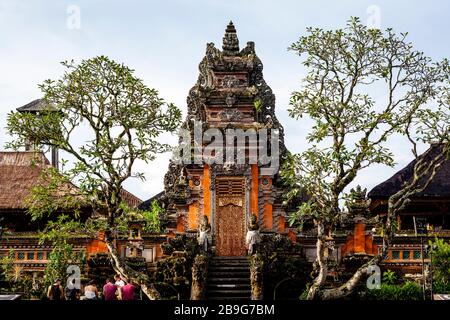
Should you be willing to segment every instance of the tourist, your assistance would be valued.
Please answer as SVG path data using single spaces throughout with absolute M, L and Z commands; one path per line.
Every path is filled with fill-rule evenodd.
M 56 279 L 54 283 L 48 287 L 47 293 L 47 297 L 49 300 L 58 301 L 63 300 L 64 298 L 64 293 L 63 288 L 62 288 L 60 279 Z
M 65 289 L 65 294 L 66 300 L 79 300 L 80 298 L 80 289 L 75 287 L 75 279 L 72 279 L 71 288 L 70 288 L 68 284 Z
M 120 289 L 121 291 L 122 300 L 135 300 L 135 287 L 133 282 L 129 282 L 131 283 L 128 283 Z
M 115 285 L 119 288 L 123 288 L 121 287 L 125 286 L 125 282 L 124 282 L 119 274 L 116 274 L 114 278 L 115 278 Z
M 119 300 L 121 295 L 120 290 L 118 290 L 118 286 L 113 283 L 112 282 L 111 278 L 107 278 L 106 283 L 103 287 L 103 291 L 104 299 L 107 300 L 117 300 L 116 293 L 118 291 L 119 291 Z
M 88 284 L 84 289 L 84 296 L 85 300 L 97 300 L 98 298 L 98 290 L 94 280 L 91 280 Z

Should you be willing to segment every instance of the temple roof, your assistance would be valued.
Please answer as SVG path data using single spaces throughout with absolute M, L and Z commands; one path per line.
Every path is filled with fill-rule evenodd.
M 0 209 L 24 209 L 24 201 L 33 187 L 36 185 L 40 174 L 44 168 L 51 166 L 47 158 L 41 153 L 36 153 L 34 150 L 29 152 L 0 152 Z
M 41 111 L 47 110 L 48 111 L 57 111 L 57 109 L 55 105 L 47 102 L 43 99 L 37 99 L 15 109 L 19 112 L 24 112 L 37 113 Z
M 43 99 L 36 99 L 25 105 L 16 109 L 17 111 L 22 112 L 36 112 L 41 111 L 45 109 L 47 105 Z
M 396 173 L 390 178 L 373 188 L 368 194 L 368 198 L 387 198 L 400 190 L 404 183 L 411 180 L 413 173 L 414 166 L 417 160 L 415 159 L 408 164 L 407 166 Z M 447 159 L 443 164 L 433 179 L 424 191 L 415 195 L 415 197 L 450 197 L 450 159 Z M 432 152 L 427 152 L 426 157 L 426 161 L 431 161 L 438 153 L 442 151 L 443 145 L 432 145 L 429 150 Z
M 28 151 L 16 151 L 6 152 L 0 152 L 0 210 L 22 210 L 26 209 L 25 200 L 34 186 L 38 185 L 41 172 L 52 165 L 42 152 Z M 142 200 L 126 190 L 122 188 L 121 195 L 123 200 L 129 207 L 134 208 L 141 204 Z M 76 185 L 71 184 L 67 186 L 67 191 L 71 192 L 77 189 Z

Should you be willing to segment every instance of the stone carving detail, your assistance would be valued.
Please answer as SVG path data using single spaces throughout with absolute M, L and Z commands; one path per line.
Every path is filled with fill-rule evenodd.
M 228 109 L 220 111 L 218 115 L 221 120 L 226 121 L 237 121 L 243 116 L 241 112 L 235 109 Z
M 221 82 L 221 86 L 227 88 L 231 88 L 239 86 L 240 81 L 239 80 L 236 76 L 232 75 L 228 75 L 224 77 Z
M 228 95 L 227 96 L 225 100 L 227 107 L 230 108 L 234 105 L 236 101 L 236 97 L 234 95 L 230 94 Z
M 346 202 L 346 205 L 348 209 L 350 215 L 354 217 L 364 217 L 368 215 L 369 211 L 370 199 L 366 198 L 367 189 L 362 189 L 359 184 L 355 189 L 351 188 L 349 198 Z
M 223 38 L 223 45 L 222 47 L 224 54 L 229 55 L 237 55 L 239 52 L 239 42 L 237 37 L 236 30 L 231 20 L 227 26 L 225 34 Z

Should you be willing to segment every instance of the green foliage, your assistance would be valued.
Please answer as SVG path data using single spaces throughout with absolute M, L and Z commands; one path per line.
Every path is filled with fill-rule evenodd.
M 390 270 L 385 270 L 387 271 L 383 272 L 382 283 L 389 285 L 394 285 L 397 281 L 397 277 L 394 271 Z
M 259 99 L 255 99 L 253 105 L 254 103 L 254 107 L 256 111 L 256 112 L 260 112 L 262 107 L 262 100 L 258 98 Z
M 66 212 L 70 211 L 73 218 L 78 218 L 82 208 L 87 206 L 88 200 L 86 196 L 76 189 L 66 175 L 60 173 L 60 171 L 54 167 L 45 167 L 40 173 L 37 182 L 32 188 L 30 193 L 25 199 L 28 214 L 30 214 L 32 221 L 40 219 L 44 216 L 51 216 L 56 212 L 61 211 Z
M 161 232 L 162 227 L 161 222 L 164 222 L 166 216 L 166 212 L 164 208 L 163 209 L 157 200 L 153 200 L 151 204 L 151 207 L 149 211 L 143 211 L 142 214 L 144 218 L 146 223 L 144 229 L 145 232 L 150 232 L 148 233 L 157 232 L 155 233 Z
M 7 255 L 3 256 L 0 260 L 0 268 L 1 274 L 0 280 L 2 280 L 2 286 L 0 286 L 0 293 L 10 294 L 15 293 L 21 294 L 23 299 L 27 299 L 32 298 L 38 296 L 42 292 L 38 289 L 42 289 L 42 285 L 40 280 L 38 279 L 33 283 L 31 276 L 23 271 L 23 267 L 14 263 L 14 251 L 10 250 Z
M 159 233 L 162 231 L 166 216 L 166 212 L 164 208 L 161 207 L 158 201 L 154 200 L 151 204 L 150 210 L 140 210 L 136 208 L 129 208 L 126 204 L 122 202 L 120 208 L 122 214 L 116 218 L 116 230 L 121 234 L 127 234 L 128 230 L 128 223 L 134 220 L 142 220 L 144 223 L 143 231 L 146 233 Z
M 450 244 L 442 239 L 437 238 L 433 241 L 434 242 L 430 241 L 430 245 L 433 249 L 432 253 L 433 279 L 434 291 L 438 293 L 446 293 L 450 292 Z
M 14 271 L 14 251 L 11 249 L 8 253 L 8 254 L 4 256 L 0 259 L 1 273 L 2 277 L 7 281 L 12 281 L 16 280 L 15 274 Z
M 45 285 L 47 286 L 53 283 L 56 279 L 60 279 L 64 283 L 68 275 L 67 272 L 67 267 L 70 265 L 78 265 L 82 270 L 86 259 L 85 252 L 75 252 L 72 245 L 69 241 L 72 237 L 83 235 L 83 230 L 87 231 L 80 222 L 74 221 L 65 215 L 60 215 L 56 221 L 50 221 L 47 225 L 43 233 L 40 234 L 40 244 L 51 243 L 52 249 L 49 256 L 49 260 L 46 266 L 45 273 Z
M 372 300 L 422 300 L 423 298 L 422 288 L 415 282 L 408 281 L 403 284 L 399 285 L 388 284 L 382 283 L 380 289 L 367 290 L 366 295 L 367 299 Z

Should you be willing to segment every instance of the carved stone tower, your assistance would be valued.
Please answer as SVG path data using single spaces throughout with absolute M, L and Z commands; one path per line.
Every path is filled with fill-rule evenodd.
M 278 169 L 283 160 L 285 152 L 283 128 L 275 116 L 275 97 L 270 88 L 263 79 L 263 66 L 255 51 L 254 43 L 250 42 L 240 51 L 235 25 L 231 21 L 227 26 L 223 40 L 222 51 L 216 48 L 213 43 L 208 43 L 205 56 L 199 66 L 200 75 L 196 84 L 190 91 L 187 99 L 188 115 L 181 128 L 189 133 L 193 142 L 187 150 L 194 154 L 192 163 L 188 163 L 171 160 L 165 179 L 165 197 L 171 221 L 171 233 L 197 232 L 201 218 L 206 215 L 211 223 L 216 255 L 237 256 L 246 254 L 245 237 L 247 221 L 253 212 L 257 217 L 260 228 L 263 232 L 273 232 L 286 233 L 285 220 L 285 212 L 282 206 L 281 196 L 282 192 Z M 211 163 L 207 158 L 208 143 L 220 141 L 219 137 L 223 137 L 221 144 L 224 148 L 231 144 L 236 151 L 231 155 L 223 153 L 224 163 Z M 271 161 L 265 161 L 259 152 L 267 145 L 267 154 Z M 201 130 L 202 139 L 199 143 L 196 139 L 196 128 Z M 215 158 L 223 156 L 217 150 L 208 155 Z M 229 138 L 230 131 L 237 135 L 244 134 L 244 138 L 235 137 Z M 204 157 L 199 162 L 195 152 L 199 152 Z M 207 138 L 207 132 L 213 132 L 214 139 Z M 251 155 L 258 151 L 257 159 Z

